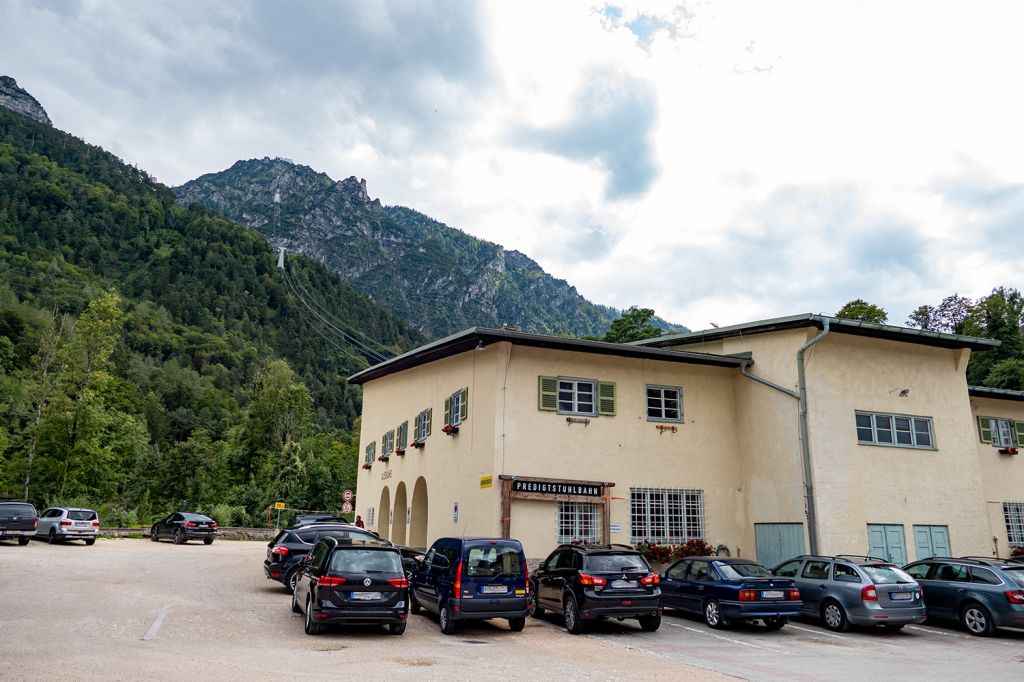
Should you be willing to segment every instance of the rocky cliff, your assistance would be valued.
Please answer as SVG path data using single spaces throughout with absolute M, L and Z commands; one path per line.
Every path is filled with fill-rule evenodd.
M 14 78 L 7 76 L 0 76 L 0 105 L 15 112 L 47 125 L 52 125 L 51 121 L 43 107 L 33 96 L 18 85 Z

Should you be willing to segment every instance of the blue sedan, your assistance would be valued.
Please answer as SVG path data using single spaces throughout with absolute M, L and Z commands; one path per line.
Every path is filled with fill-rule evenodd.
M 661 576 L 663 606 L 701 614 L 710 627 L 720 629 L 729 627 L 734 620 L 762 620 L 768 629 L 777 630 L 783 627 L 790 618 L 800 614 L 802 603 L 793 579 L 776 577 L 765 568 L 748 559 L 717 557 L 686 557 L 672 564 Z

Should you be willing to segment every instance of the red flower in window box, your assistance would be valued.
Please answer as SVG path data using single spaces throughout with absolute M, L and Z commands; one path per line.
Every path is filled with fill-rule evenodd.
M 999 449 L 999 454 L 1015 455 L 1019 454 L 1018 453 L 1018 447 L 1010 447 L 1008 448 L 1003 448 Z
M 369 463 L 364 463 L 362 466 L 363 469 L 367 469 L 368 471 L 371 467 L 371 464 Z
M 453 436 L 457 434 L 459 430 L 459 426 L 457 425 L 447 424 L 442 428 L 442 432 L 449 436 Z
M 418 448 L 423 448 L 425 444 L 425 442 L 424 441 L 414 440 L 409 443 L 410 448 L 411 447 Z

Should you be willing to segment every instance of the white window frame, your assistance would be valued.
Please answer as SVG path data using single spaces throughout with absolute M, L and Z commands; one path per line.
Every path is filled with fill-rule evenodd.
M 704 491 L 700 489 L 685 489 L 642 487 L 630 488 L 630 533 L 631 543 L 648 542 L 668 544 L 682 544 L 692 539 L 705 540 L 705 514 Z
M 364 453 L 364 463 L 372 465 L 373 461 L 375 460 L 376 450 L 376 441 L 372 441 L 366 445 Z
M 683 420 L 683 392 L 682 387 L 676 386 L 653 385 L 647 384 L 645 390 L 645 405 L 648 421 L 661 422 L 681 423 Z M 677 403 L 677 417 L 672 417 L 664 416 L 667 409 L 665 406 L 666 396 L 666 392 L 675 392 L 675 399 Z M 659 411 L 662 416 L 651 416 L 652 407 L 649 403 L 653 398 L 649 395 L 651 391 L 658 391 L 658 395 L 655 399 L 659 402 L 659 407 L 653 408 Z
M 597 543 L 601 537 L 600 521 L 601 515 L 598 504 L 586 502 L 559 502 L 557 506 L 556 527 L 558 535 L 557 543 L 586 542 Z
M 1003 507 L 1008 543 L 1010 547 L 1024 547 L 1024 502 L 1004 502 Z
M 589 379 L 558 376 L 557 380 L 556 397 L 558 414 L 589 416 L 594 416 L 598 415 L 599 399 L 599 382 L 595 379 Z M 579 384 L 590 384 L 590 411 L 579 410 Z M 563 409 L 562 393 L 564 389 L 572 394 L 568 402 L 571 403 L 571 409 Z M 568 386 L 563 389 L 563 384 Z
M 1016 442 L 1014 420 L 1004 418 L 990 417 L 989 419 L 992 438 L 992 446 L 1002 448 L 1010 448 L 1017 447 L 1018 443 Z
M 418 429 L 414 436 L 415 440 L 418 442 L 424 442 L 430 433 L 431 408 L 427 408 L 420 412 L 417 419 L 418 425 Z
M 855 428 L 859 445 L 904 448 L 926 450 L 937 450 L 933 418 L 929 416 L 874 412 L 858 410 L 855 413 Z M 917 426 L 920 421 L 927 425 L 929 444 L 917 444 L 920 432 Z M 860 417 L 867 417 L 870 421 L 871 440 L 862 439 L 862 430 L 870 428 L 859 423 Z M 909 431 L 896 428 L 896 421 L 903 419 L 909 420 Z M 888 432 L 891 438 L 891 443 L 879 439 L 879 432 Z M 899 434 L 909 434 L 911 443 L 898 442 Z M 883 420 L 888 420 L 888 428 L 882 428 Z
M 381 454 L 386 460 L 391 455 L 394 450 L 395 438 L 395 430 L 391 430 L 382 435 Z
M 462 390 L 454 392 L 449 398 L 450 404 L 449 416 L 450 420 L 449 424 L 452 426 L 459 426 L 462 422 L 461 411 L 462 413 Z
M 366 513 L 367 517 L 365 521 L 366 524 L 373 524 L 375 521 L 375 507 L 371 506 L 367 508 Z

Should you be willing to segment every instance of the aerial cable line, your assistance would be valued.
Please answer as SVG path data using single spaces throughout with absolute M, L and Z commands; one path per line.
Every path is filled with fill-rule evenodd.
M 344 348 L 316 325 L 311 322 L 307 317 L 305 319 L 306 324 L 314 331 L 328 342 L 332 346 L 340 352 L 355 361 L 361 366 L 370 366 L 366 359 L 354 355 Z M 289 281 L 289 287 L 291 286 Z

